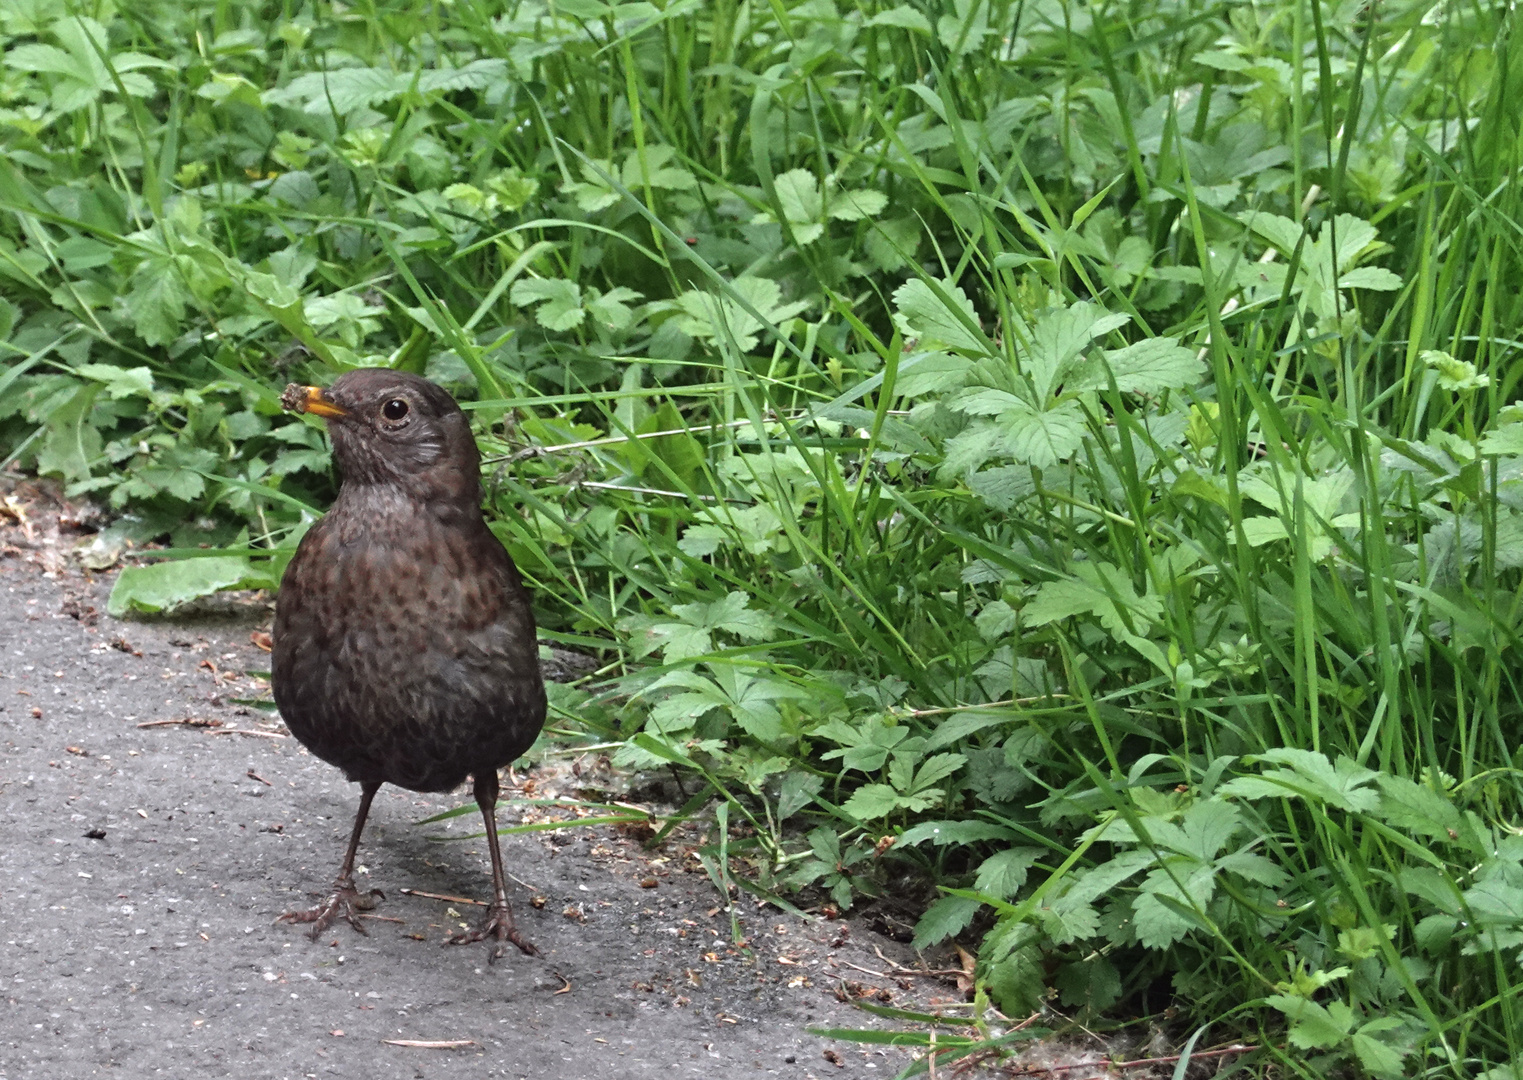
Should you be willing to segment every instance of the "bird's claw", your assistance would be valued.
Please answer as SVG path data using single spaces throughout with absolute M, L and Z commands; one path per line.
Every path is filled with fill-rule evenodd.
M 342 878 L 335 881 L 332 892 L 317 907 L 303 911 L 287 911 L 277 918 L 276 922 L 309 923 L 313 924 L 308 936 L 314 941 L 338 918 L 342 917 L 355 929 L 362 934 L 369 934 L 360 921 L 360 913 L 373 910 L 384 897 L 382 890 L 373 890 L 363 893 L 357 891 L 352 880 Z
M 488 961 L 494 962 L 507 954 L 503 942 L 511 942 L 525 954 L 533 956 L 539 955 L 539 950 L 521 934 L 516 927 L 510 910 L 506 903 L 493 903 L 484 922 L 477 929 L 463 931 L 450 937 L 445 944 L 461 945 L 494 938 L 495 944 Z

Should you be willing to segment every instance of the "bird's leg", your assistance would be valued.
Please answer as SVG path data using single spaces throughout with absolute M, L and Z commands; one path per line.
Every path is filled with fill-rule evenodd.
M 359 918 L 359 912 L 371 910 L 376 906 L 377 898 L 384 899 L 384 894 L 377 890 L 361 893 L 356 890 L 352 875 L 360 839 L 373 798 L 380 786 L 379 782 L 362 783 L 362 796 L 342 866 L 328 897 L 315 908 L 304 911 L 291 911 L 283 914 L 276 920 L 314 924 L 308 936 L 315 941 L 337 917 L 342 917 L 361 933 L 367 933 Z
M 490 957 L 493 962 L 505 954 L 502 942 L 510 941 L 526 954 L 537 955 L 539 951 L 524 938 L 516 927 L 507 898 L 504 869 L 495 820 L 495 805 L 500 791 L 496 770 L 474 776 L 474 795 L 483 815 L 491 857 L 493 873 L 494 898 L 485 921 L 477 929 L 456 934 L 448 940 L 452 944 L 464 944 L 493 938 L 497 943 Z

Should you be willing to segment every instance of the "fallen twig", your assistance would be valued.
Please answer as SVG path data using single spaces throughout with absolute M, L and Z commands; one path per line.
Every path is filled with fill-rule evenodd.
M 454 1049 L 477 1045 L 474 1040 L 442 1040 L 438 1041 L 416 1040 L 401 1040 L 387 1039 L 381 1040 L 383 1044 L 404 1047 L 434 1049 Z
M 835 963 L 852 968 L 858 971 L 881 978 L 890 979 L 905 975 L 910 975 L 939 978 L 966 974 L 960 969 L 939 969 L 923 970 L 904 967 L 887 958 L 882 957 L 895 968 L 892 972 L 881 972 L 863 967 L 837 957 Z
M 569 978 L 558 972 L 552 972 L 556 977 L 561 979 L 564 983 L 563 987 L 553 992 L 552 997 L 570 992 L 572 988 L 572 984 Z
M 223 726 L 224 721 L 202 717 L 189 717 L 187 718 L 158 720 L 139 723 L 135 727 L 142 728 L 147 728 L 163 726 L 183 726 L 207 728 L 215 728 Z
M 246 729 L 225 728 L 220 730 L 215 730 L 210 733 L 216 735 L 237 734 L 258 737 L 284 739 L 288 737 L 285 733 L 258 731 Z
M 442 901 L 460 903 L 479 906 L 490 906 L 485 902 L 468 898 L 446 894 L 442 894 L 407 888 L 403 888 L 399 890 L 402 894 L 427 898 Z
M 267 786 L 274 786 L 271 782 L 256 773 L 252 768 L 246 771 L 246 776 L 251 779 L 255 780 Z

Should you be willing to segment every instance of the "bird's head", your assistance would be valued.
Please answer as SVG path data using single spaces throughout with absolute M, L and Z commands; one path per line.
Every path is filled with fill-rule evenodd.
M 441 506 L 477 505 L 479 498 L 479 454 L 466 417 L 449 393 L 434 383 L 414 375 L 381 367 L 347 371 L 326 388 L 291 383 L 280 397 L 284 408 L 323 417 L 328 423 L 334 454 L 346 484 L 387 486 L 415 499 Z

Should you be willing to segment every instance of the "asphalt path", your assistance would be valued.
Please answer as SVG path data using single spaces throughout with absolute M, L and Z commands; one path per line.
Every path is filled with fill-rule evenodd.
M 481 907 L 422 895 L 485 899 L 490 869 L 483 843 L 435 839 L 477 830 L 476 817 L 420 827 L 420 819 L 469 801 L 468 791 L 436 796 L 382 788 L 362 844 L 360 884 L 386 892 L 363 936 L 342 923 L 311 942 L 299 927 L 274 921 L 285 910 L 308 906 L 335 873 L 356 805 L 357 789 L 287 736 L 276 715 L 237 702 L 267 695 L 268 656 L 254 641 L 271 616 L 267 597 L 222 598 L 171 620 L 115 621 L 104 614 L 111 577 L 83 572 L 59 545 L 11 527 L 0 553 L 0 1076 L 0 1080 L 88 1077 L 392 1078 L 505 1077 L 611 1080 L 651 1077 L 891 1077 L 909 1062 L 904 1052 L 821 1040 L 806 1027 L 871 1027 L 873 1018 L 838 999 L 835 987 L 850 984 L 849 998 L 877 987 L 905 1002 L 911 979 L 885 979 L 884 955 L 913 964 L 906 947 L 858 926 L 793 919 L 745 898 L 739 907 L 749 947 L 735 949 L 718 894 L 679 842 L 654 852 L 606 826 L 513 835 L 503 841 L 519 924 L 543 953 L 487 963 L 488 945 L 443 946 L 449 934 L 480 918 Z M 525 771 L 542 794 L 565 788 L 565 758 Z M 545 813 L 505 794 L 504 825 Z

